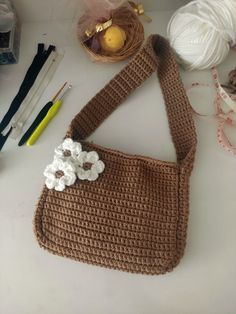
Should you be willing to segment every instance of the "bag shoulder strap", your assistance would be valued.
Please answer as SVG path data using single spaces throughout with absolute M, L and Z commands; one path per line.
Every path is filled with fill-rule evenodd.
M 196 136 L 191 109 L 184 87 L 182 83 L 177 65 L 172 51 L 167 40 L 159 35 L 151 35 L 148 39 L 146 43 L 126 67 L 119 72 L 103 89 L 94 96 L 80 112 L 75 116 L 70 125 L 67 135 L 77 140 L 84 140 L 95 131 L 95 130 L 134 90 L 156 70 L 159 78 L 163 94 L 167 112 L 171 134 L 176 150 L 178 163 L 188 159 L 191 164 L 193 161 L 196 145 Z

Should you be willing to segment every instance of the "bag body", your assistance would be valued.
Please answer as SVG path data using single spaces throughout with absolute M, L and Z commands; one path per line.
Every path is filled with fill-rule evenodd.
M 153 274 L 160 274 L 171 270 L 176 266 L 183 255 L 186 242 L 187 226 L 189 211 L 189 180 L 193 165 L 196 146 L 196 136 L 190 106 L 187 99 L 171 49 L 166 39 L 158 35 L 152 35 L 134 59 L 90 101 L 72 121 L 66 136 L 81 144 L 84 151 L 97 153 L 105 165 L 105 169 L 95 181 L 77 180 L 62 191 L 58 191 L 44 187 L 38 203 L 34 220 L 35 232 L 39 245 L 55 254 L 71 258 L 83 262 L 134 273 Z M 166 162 L 143 156 L 126 154 L 88 142 L 86 138 L 120 105 L 125 98 L 156 70 L 159 78 L 166 106 L 170 129 L 177 156 L 177 162 Z

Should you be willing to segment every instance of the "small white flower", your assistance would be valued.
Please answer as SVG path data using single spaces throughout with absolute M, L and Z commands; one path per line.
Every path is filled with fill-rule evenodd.
M 82 151 L 78 157 L 77 162 L 78 167 L 77 168 L 77 175 L 80 180 L 84 180 L 95 181 L 98 177 L 99 174 L 102 173 L 105 167 L 104 163 L 100 160 L 98 154 L 94 151 L 88 152 Z
M 90 152 L 82 151 L 82 147 L 80 143 L 74 141 L 70 138 L 66 138 L 61 145 L 58 146 L 55 150 L 54 159 L 52 163 L 45 168 L 44 175 L 46 178 L 45 183 L 48 189 L 54 189 L 58 191 L 63 191 L 66 186 L 69 186 L 75 183 L 77 177 L 82 180 L 94 181 L 98 178 L 99 174 L 103 172 L 105 167 L 104 163 L 100 160 L 97 152 L 93 151 Z
M 75 183 L 76 179 L 75 168 L 75 166 L 69 162 L 58 159 L 54 159 L 53 163 L 47 166 L 44 172 L 44 177 L 45 175 L 46 179 L 45 183 L 49 190 L 50 189 L 56 188 L 54 189 L 58 191 L 63 191 L 65 188 L 65 186 L 69 186 Z
M 78 157 L 82 150 L 81 144 L 72 140 L 71 138 L 66 138 L 63 142 L 63 143 L 58 146 L 55 150 L 54 160 L 60 159 L 66 161 L 72 162 L 72 163 L 77 160 Z

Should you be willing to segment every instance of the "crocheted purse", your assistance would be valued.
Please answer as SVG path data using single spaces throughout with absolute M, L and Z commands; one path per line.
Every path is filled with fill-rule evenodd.
M 184 252 L 189 210 L 189 180 L 193 165 L 197 141 L 190 106 L 168 41 L 159 35 L 152 35 L 134 59 L 95 96 L 88 103 L 72 121 L 63 144 L 56 149 L 54 162 L 45 169 L 47 179 L 37 206 L 34 220 L 36 237 L 40 245 L 52 253 L 88 263 L 135 273 L 158 274 L 172 270 L 178 263 Z M 85 140 L 122 102 L 125 98 L 156 70 L 161 84 L 167 112 L 170 130 L 177 154 L 177 162 L 166 162 L 143 156 L 131 155 L 96 145 Z

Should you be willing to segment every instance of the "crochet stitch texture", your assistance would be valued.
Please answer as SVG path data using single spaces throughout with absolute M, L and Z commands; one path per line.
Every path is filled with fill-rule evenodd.
M 189 213 L 189 180 L 193 165 L 197 140 L 191 110 L 172 51 L 167 40 L 158 35 L 152 35 L 134 59 L 97 94 L 88 103 L 72 121 L 66 136 L 80 142 L 84 151 L 96 151 L 106 167 L 97 180 L 92 182 L 78 180 L 61 192 L 44 187 L 38 203 L 34 219 L 35 233 L 40 246 L 55 254 L 71 258 L 83 262 L 134 273 L 153 274 L 160 274 L 171 270 L 176 266 L 183 255 L 186 242 L 188 217 Z M 177 154 L 177 162 L 166 162 L 147 157 L 127 154 L 86 142 L 86 138 L 111 114 L 122 101 L 156 70 L 160 81 L 168 117 L 170 130 Z

